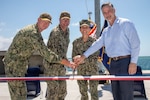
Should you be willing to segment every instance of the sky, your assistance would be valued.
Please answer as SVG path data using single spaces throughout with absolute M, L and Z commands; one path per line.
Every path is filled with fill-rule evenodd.
M 13 38 L 19 30 L 27 25 L 34 24 L 37 22 L 37 19 L 41 13 L 45 12 L 49 13 L 52 17 L 52 24 L 47 29 L 42 32 L 42 35 L 44 39 L 44 42 L 47 43 L 47 40 L 52 29 L 59 24 L 59 18 L 60 14 L 62 11 L 66 11 L 70 12 L 71 16 L 70 25 L 69 24 L 70 32 L 70 42 L 67 54 L 68 59 L 69 58 L 71 57 L 72 49 L 72 42 L 77 38 L 81 36 L 81 34 L 79 30 L 79 22 L 83 19 L 88 19 L 88 12 L 92 12 L 91 17 L 92 20 L 95 21 L 94 0 L 0 0 L 0 51 L 2 51 L 7 50 L 12 41 Z M 137 30 L 141 43 L 140 57 L 141 56 L 150 56 L 150 45 L 149 47 L 150 39 L 150 20 L 149 15 L 150 17 L 150 13 L 149 9 L 150 9 L 149 3 L 150 5 L 150 0 L 100 0 L 100 5 L 105 2 L 111 2 L 114 6 L 116 10 L 116 14 L 118 17 L 127 18 L 131 20 L 134 24 Z M 102 13 L 100 12 L 101 19 L 100 20 L 101 26 L 103 25 L 104 21 L 104 19 Z

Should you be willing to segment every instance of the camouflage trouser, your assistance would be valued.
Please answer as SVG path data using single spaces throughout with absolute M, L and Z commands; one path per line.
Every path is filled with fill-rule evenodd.
M 26 100 L 27 98 L 26 94 L 27 96 L 27 94 L 25 81 L 8 81 L 8 84 L 11 97 L 11 100 Z
M 66 81 L 64 80 L 54 80 L 50 81 L 46 81 L 47 83 L 47 96 L 46 100 L 64 100 L 67 93 L 66 86 Z M 66 73 L 65 67 L 63 65 L 57 64 L 48 64 L 44 63 L 45 70 L 44 72 L 45 76 L 64 76 Z
M 81 95 L 81 100 L 89 100 L 87 90 L 88 92 L 88 85 L 89 87 L 91 96 L 91 100 L 98 100 L 98 89 L 97 88 L 98 84 L 98 80 L 90 80 L 89 82 L 86 80 L 78 80 L 77 83 L 78 81 L 79 88 Z M 94 75 L 98 75 L 98 67 L 93 65 L 93 66 L 88 63 L 86 63 L 86 64 L 78 66 L 77 69 L 77 74 L 80 75 L 89 75 L 87 76 Z
M 11 100 L 26 100 L 27 98 L 27 91 L 25 81 L 14 80 L 12 81 L 8 81 L 9 91 L 10 92 Z M 5 66 L 5 72 L 8 77 L 24 77 L 26 72 L 26 66 L 28 64 L 24 61 L 19 62 L 21 61 L 15 61 L 11 60 L 11 62 L 7 62 L 7 61 L 4 62 Z
M 81 95 L 81 100 L 89 100 L 87 92 L 88 90 L 88 81 L 86 80 L 78 80 L 78 83 Z M 92 81 L 94 80 L 90 81 L 89 82 L 90 93 L 91 95 L 91 100 L 98 100 L 98 92 L 97 88 L 98 84 L 98 81 Z

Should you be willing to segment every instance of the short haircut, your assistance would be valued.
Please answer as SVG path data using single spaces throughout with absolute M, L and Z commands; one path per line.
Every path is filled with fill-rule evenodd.
M 107 3 L 103 3 L 101 6 L 101 10 L 104 6 L 112 6 L 110 7 L 114 8 L 113 4 L 109 2 L 105 2 Z

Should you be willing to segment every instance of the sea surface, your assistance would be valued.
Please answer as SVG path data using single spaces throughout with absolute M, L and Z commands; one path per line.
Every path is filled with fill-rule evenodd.
M 144 70 L 150 70 L 150 56 L 139 56 L 137 65 L 141 67 L 143 71 Z M 67 71 L 72 71 L 72 69 L 71 68 L 67 68 L 66 66 Z M 69 60 L 71 61 L 70 57 Z
M 140 56 L 138 60 L 138 61 L 137 65 L 140 66 L 141 66 L 142 70 L 150 70 L 150 56 Z

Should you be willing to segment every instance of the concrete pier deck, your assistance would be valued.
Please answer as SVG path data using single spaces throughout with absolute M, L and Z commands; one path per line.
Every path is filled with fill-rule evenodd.
M 66 97 L 65 100 L 80 100 L 81 96 L 80 94 L 78 85 L 76 80 L 67 80 L 67 92 L 68 92 Z M 111 90 L 111 85 L 109 84 L 99 84 L 98 87 L 99 100 L 113 100 Z M 7 82 L 0 82 L 0 100 L 11 100 L 10 98 L 9 89 L 8 91 L 8 86 Z M 47 85 L 46 82 L 42 81 L 41 82 L 41 94 L 37 97 L 30 97 L 26 100 L 46 100 L 45 98 Z M 142 97 L 135 97 L 134 100 L 150 100 L 150 80 L 144 80 L 145 91 L 146 93 L 147 99 L 146 99 Z M 90 94 L 88 91 L 89 97 L 90 99 Z M 147 73 L 147 72 L 143 72 L 146 73 Z M 149 72 L 150 72 L 149 70 L 148 73 Z

